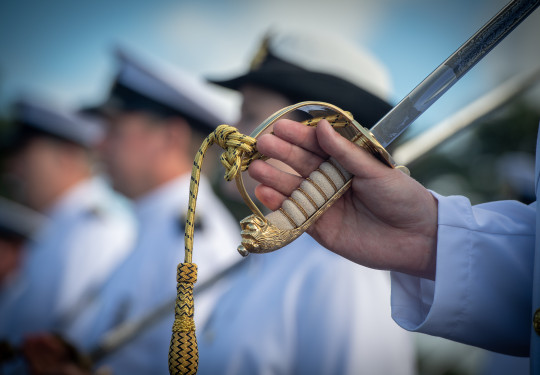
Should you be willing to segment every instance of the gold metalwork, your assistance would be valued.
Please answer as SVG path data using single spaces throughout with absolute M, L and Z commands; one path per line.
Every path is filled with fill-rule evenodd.
M 270 35 L 266 35 L 262 42 L 260 47 L 259 49 L 253 58 L 250 65 L 250 71 L 254 71 L 259 69 L 262 64 L 265 60 L 268 54 L 270 38 Z
M 536 333 L 536 334 L 540 336 L 540 308 L 536 310 L 533 317 L 533 326 Z
M 316 183 L 312 182 L 314 186 L 325 199 L 325 203 L 320 207 L 301 225 L 293 229 L 282 230 L 271 223 L 259 211 L 254 209 L 255 205 L 244 188 L 241 172 L 236 177 L 237 186 L 245 202 L 252 210 L 254 214 L 245 218 L 240 222 L 241 228 L 242 242 L 237 251 L 244 256 L 253 253 L 265 253 L 274 251 L 288 244 L 305 232 L 329 207 L 347 191 L 351 184 L 351 179 L 331 197 L 327 197 Z M 322 102 L 303 102 L 279 110 L 268 118 L 258 127 L 254 131 L 250 136 L 256 139 L 278 120 L 296 110 L 306 108 L 313 108 L 307 110 L 313 117 L 302 122 L 307 126 L 316 126 L 320 120 L 325 119 L 342 135 L 366 150 L 382 162 L 392 168 L 397 168 L 408 174 L 410 173 L 406 167 L 397 165 L 389 154 L 368 130 L 355 121 L 351 114 L 333 105 Z M 299 190 L 310 199 L 310 203 L 314 204 L 313 200 L 304 191 Z M 287 215 L 285 216 L 293 223 L 292 219 Z M 340 175 L 345 178 L 338 169 Z

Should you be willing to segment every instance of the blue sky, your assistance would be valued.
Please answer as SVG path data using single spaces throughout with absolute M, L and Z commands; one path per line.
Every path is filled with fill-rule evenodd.
M 452 1 L 434 0 L 382 0 L 378 1 L 358 0 L 315 1 L 291 0 L 258 1 L 254 0 L 131 0 L 127 1 L 99 0 L 80 2 L 69 0 L 4 0 L 0 4 L 0 111 L 6 113 L 10 102 L 22 92 L 48 97 L 65 104 L 77 106 L 98 101 L 106 92 L 115 69 L 111 51 L 117 43 L 169 61 L 202 76 L 226 77 L 242 71 L 251 58 L 261 36 L 271 26 L 327 29 L 367 46 L 387 65 L 394 82 L 394 102 L 398 101 L 505 4 L 503 0 Z M 475 68 L 417 121 L 419 127 L 429 126 L 495 86 L 504 79 L 540 60 L 540 46 L 535 35 L 540 35 L 540 11 L 537 11 L 491 54 Z M 238 104 L 238 99 L 231 95 L 231 105 Z

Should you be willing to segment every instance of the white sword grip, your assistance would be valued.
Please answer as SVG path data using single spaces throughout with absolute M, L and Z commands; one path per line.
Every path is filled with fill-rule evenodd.
M 299 188 L 294 191 L 289 198 L 284 201 L 281 208 L 267 215 L 266 218 L 270 223 L 283 230 L 290 230 L 299 227 L 333 196 L 346 182 L 352 178 L 352 175 L 347 171 L 334 159 L 330 158 L 329 160 L 322 163 L 317 170 L 313 171 L 301 184 Z

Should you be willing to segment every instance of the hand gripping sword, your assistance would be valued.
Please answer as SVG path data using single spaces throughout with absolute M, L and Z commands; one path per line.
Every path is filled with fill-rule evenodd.
M 349 113 L 330 104 L 319 102 L 307 102 L 299 103 L 276 112 L 260 125 L 251 135 L 255 138 L 268 131 L 275 121 L 289 115 L 296 119 L 300 116 L 306 119 L 304 123 L 309 126 L 314 126 L 322 119 L 327 119 L 339 133 L 367 150 L 382 162 L 393 168 L 399 168 L 408 173 L 407 168 L 397 165 L 385 149 L 426 110 L 540 5 L 540 0 L 514 0 L 509 3 L 429 75 L 388 113 L 369 130 L 357 123 Z M 244 256 L 253 253 L 264 253 L 276 250 L 288 244 L 298 237 L 330 207 L 351 185 L 352 175 L 331 158 L 324 162 L 285 200 L 280 209 L 264 216 L 251 200 L 244 187 L 241 173 L 236 176 L 237 185 L 246 203 L 254 213 L 241 221 L 242 244 L 237 249 Z

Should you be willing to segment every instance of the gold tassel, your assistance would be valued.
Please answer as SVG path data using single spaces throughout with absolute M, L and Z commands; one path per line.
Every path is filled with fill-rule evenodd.
M 185 230 L 185 252 L 184 263 L 178 264 L 177 281 L 177 297 L 175 309 L 175 318 L 172 329 L 172 334 L 168 358 L 170 375 L 187 375 L 196 374 L 198 366 L 198 350 L 195 332 L 193 287 L 197 277 L 197 265 L 192 262 L 196 201 L 198 193 L 201 170 L 203 159 L 207 150 L 212 144 L 216 143 L 226 150 L 220 159 L 226 170 L 226 179 L 231 180 L 239 173 L 247 168 L 250 162 L 258 156 L 255 148 L 256 140 L 240 133 L 233 127 L 226 125 L 221 125 L 205 139 L 195 157 L 193 165 L 190 186 L 188 209 Z
M 178 266 L 177 279 L 177 296 L 175 308 L 175 319 L 173 324 L 171 342 L 169 352 L 169 370 L 170 374 L 196 374 L 198 366 L 198 350 L 195 333 L 193 288 L 197 278 L 197 265 L 193 263 L 180 263 Z

